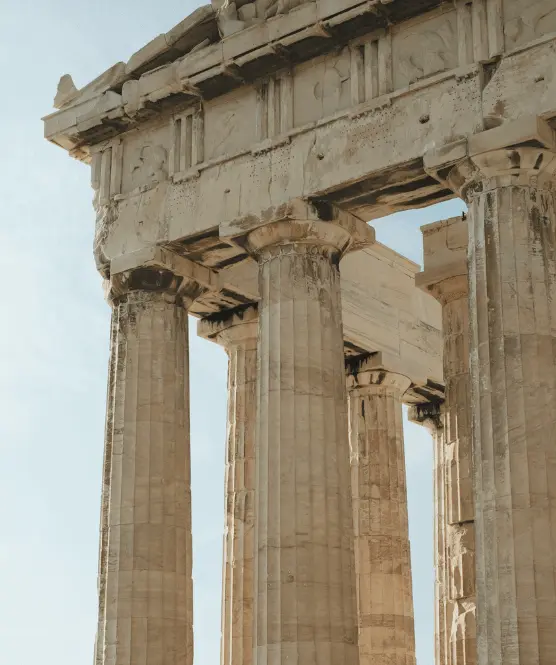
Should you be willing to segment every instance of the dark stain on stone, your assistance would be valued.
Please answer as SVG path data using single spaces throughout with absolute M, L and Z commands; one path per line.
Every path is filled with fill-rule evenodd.
M 482 75 L 483 89 L 484 89 L 488 86 L 500 66 L 502 57 L 498 56 L 487 62 L 482 63 L 482 67 L 483 77 Z
M 223 288 L 220 293 L 225 298 L 227 298 L 233 301 L 237 301 L 243 304 L 248 306 L 252 304 L 252 300 L 249 298 L 238 292 L 229 290 L 230 289 Z
M 422 404 L 417 404 L 411 407 L 411 420 L 421 423 L 428 421 L 432 421 L 437 429 L 442 429 L 442 411 L 441 409 L 442 401 L 436 401 L 434 402 L 429 402 Z
M 511 150 L 508 155 L 512 168 L 517 169 L 519 169 L 521 164 L 521 156 L 519 151 L 515 150 Z
M 218 269 L 222 269 L 241 262 L 248 258 L 248 254 L 238 254 L 218 262 L 217 267 Z
M 231 317 L 235 315 L 242 319 L 245 312 L 252 308 L 257 309 L 256 304 L 251 303 L 248 305 L 241 305 L 237 307 L 229 309 L 224 310 L 220 312 L 215 313 L 211 313 L 202 318 L 204 318 L 209 322 L 214 323 L 218 323 L 223 322 L 227 320 Z
M 171 271 L 154 268 L 139 268 L 132 273 L 130 280 L 130 290 L 161 291 L 169 289 L 175 276 Z
M 316 211 L 319 218 L 323 221 L 333 221 L 335 217 L 333 205 L 329 202 L 325 200 L 319 199 L 313 199 L 311 202 Z
M 544 153 L 540 153 L 537 159 L 533 168 L 536 170 L 539 170 L 543 162 L 544 157 Z

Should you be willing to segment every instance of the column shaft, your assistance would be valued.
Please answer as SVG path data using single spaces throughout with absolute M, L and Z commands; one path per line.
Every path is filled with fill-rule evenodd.
M 222 665 L 252 665 L 253 654 L 254 540 L 255 441 L 256 419 L 257 321 L 237 326 L 219 335 L 219 342 L 224 344 L 229 357 L 228 374 L 228 424 L 225 489 L 226 493 L 226 523 L 225 527 L 222 632 Z
M 402 414 L 402 395 L 411 383 L 407 378 L 382 371 L 377 371 L 349 377 L 351 388 L 349 392 L 353 506 L 355 532 L 356 574 L 358 595 L 360 665 L 415 665 L 414 623 L 412 589 Z M 357 380 L 363 376 L 370 384 L 361 386 Z
M 115 363 L 108 528 L 103 665 L 191 665 L 193 660 L 192 619 L 190 458 L 189 451 L 188 323 L 186 308 L 174 302 L 175 298 L 163 292 L 137 290 L 121 297 L 115 306 Z
M 103 665 L 103 655 L 106 607 L 106 582 L 108 555 L 108 528 L 110 497 L 110 486 L 112 455 L 115 374 L 117 353 L 117 325 L 118 317 L 113 310 L 111 319 L 109 366 L 107 388 L 107 401 L 105 425 L 105 434 L 102 473 L 101 510 L 99 534 L 99 557 L 97 586 L 98 600 L 98 617 L 94 656 L 95 665 Z
M 256 589 L 255 605 L 256 665 L 358 665 L 349 458 L 339 272 L 337 265 L 341 252 L 336 248 L 350 244 L 346 232 L 328 222 L 302 223 L 286 222 L 265 227 L 250 236 L 250 244 L 259 263 L 261 301 L 259 307 L 259 365 L 257 458 Z M 288 243 L 287 236 L 292 228 L 299 239 Z
M 446 577 L 447 628 L 449 632 L 448 665 L 476 665 L 475 540 L 472 448 L 469 374 L 468 318 L 467 275 L 454 280 L 452 291 L 448 280 L 444 287 L 443 298 L 444 368 L 446 397 L 443 409 L 444 419 L 444 457 L 446 564 Z
M 480 665 L 551 665 L 556 662 L 556 398 L 555 381 L 556 300 L 555 211 L 554 184 L 555 158 L 549 151 L 526 147 L 487 153 L 473 159 L 480 172 L 465 192 L 470 207 L 469 241 L 472 401 L 474 408 L 474 428 L 478 574 L 478 658 Z
M 416 283 L 434 296 L 442 306 L 443 352 L 445 399 L 439 414 L 443 425 L 438 429 L 430 420 L 435 440 L 435 505 L 437 604 L 437 644 L 436 661 L 438 665 L 476 665 L 475 540 L 473 478 L 473 449 L 471 431 L 471 416 L 469 366 L 469 342 L 467 245 L 468 241 L 467 222 L 462 216 L 422 226 L 424 245 L 424 271 L 417 276 Z

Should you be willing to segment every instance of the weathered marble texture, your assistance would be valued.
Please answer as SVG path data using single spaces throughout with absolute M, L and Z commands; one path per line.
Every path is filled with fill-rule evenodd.
M 444 420 L 445 508 L 447 573 L 448 577 L 447 600 L 451 622 L 449 626 L 449 641 L 447 665 L 476 665 L 475 544 L 473 476 L 470 387 L 469 382 L 468 301 L 467 274 L 443 281 L 437 287 L 437 294 L 443 306 L 444 356 L 446 396 L 443 411 Z
M 328 222 L 277 222 L 254 231 L 249 235 L 249 247 L 259 264 L 262 300 L 259 305 L 259 371 L 256 496 L 255 605 L 255 665 L 358 665 L 354 562 L 346 399 L 338 260 L 351 241 L 348 232 Z
M 473 476 L 473 456 L 469 375 L 469 340 L 467 246 L 468 242 L 467 221 L 460 217 L 431 224 L 422 228 L 424 245 L 424 271 L 417 276 L 416 282 L 439 301 L 442 307 L 443 325 L 445 400 L 441 410 L 442 429 L 432 431 L 435 438 L 435 496 L 437 604 L 437 662 L 442 665 L 476 665 L 475 542 Z
M 255 471 L 256 455 L 255 439 L 256 428 L 257 343 L 258 323 L 256 319 L 224 327 L 215 339 L 226 349 L 229 358 L 228 371 L 228 418 L 225 487 L 226 495 L 226 520 L 224 542 L 224 557 L 221 660 L 222 665 L 252 665 L 253 655 L 254 557 L 255 553 L 254 530 Z
M 104 617 L 104 628 L 96 659 L 105 665 L 131 665 L 137 663 L 148 665 L 191 665 L 193 661 L 191 514 L 189 432 L 188 339 L 187 310 L 175 296 L 161 290 L 131 290 L 114 303 L 114 330 L 112 338 L 113 386 L 109 393 L 112 449 L 110 459 L 109 505 L 106 518 L 105 588 L 100 610 Z
M 359 628 L 360 665 L 415 665 L 415 643 L 412 586 L 402 414 L 402 396 L 412 382 L 404 376 L 380 370 L 370 371 L 363 365 L 348 372 L 350 448 L 352 487 Z
M 105 425 L 105 439 L 104 444 L 100 523 L 99 536 L 99 557 L 97 586 L 98 598 L 98 618 L 94 657 L 94 665 L 103 665 L 103 655 L 106 611 L 106 581 L 108 558 L 108 532 L 110 497 L 110 488 L 112 455 L 114 404 L 114 391 L 117 354 L 117 326 L 118 320 L 117 311 L 113 311 L 111 319 L 110 340 L 110 348 L 107 389 L 107 403 Z
M 556 281 L 554 180 L 556 168 L 556 155 L 549 150 L 528 146 L 486 151 L 453 167 L 448 181 L 469 203 L 469 271 L 471 384 L 475 470 L 477 570 L 477 619 L 478 661 L 480 665 L 550 665 L 556 661 L 556 411 L 555 363 L 556 317 L 554 291 Z

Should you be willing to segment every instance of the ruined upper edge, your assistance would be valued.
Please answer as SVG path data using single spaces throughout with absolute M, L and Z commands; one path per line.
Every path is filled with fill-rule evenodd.
M 443 0 L 292 0 L 289 4 L 266 0 L 227 2 L 213 0 L 213 4 L 200 7 L 169 31 L 156 37 L 130 57 L 129 61 L 115 64 L 81 89 L 77 89 L 70 75 L 61 76 L 55 100 L 56 111 L 44 117 L 45 138 L 69 151 L 72 156 L 88 162 L 88 147 L 132 128 L 175 103 L 182 104 L 216 96 L 280 68 L 314 57 L 316 53 L 327 51 L 352 38 L 353 21 L 365 15 L 367 19 L 356 24 L 366 32 L 385 27 L 443 4 Z M 249 5 L 276 5 L 276 13 L 268 19 L 250 18 Z M 226 25 L 231 4 L 245 19 L 231 30 Z M 299 46 L 305 42 L 308 47 Z

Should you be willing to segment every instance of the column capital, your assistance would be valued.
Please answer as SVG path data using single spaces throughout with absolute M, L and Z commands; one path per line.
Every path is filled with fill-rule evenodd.
M 220 237 L 232 237 L 260 260 L 267 253 L 289 251 L 280 248 L 296 246 L 304 248 L 300 251 L 327 253 L 340 257 L 347 252 L 357 250 L 375 243 L 375 230 L 361 219 L 327 201 L 307 201 L 300 199 L 294 199 L 286 204 L 271 208 L 258 215 L 252 215 L 236 220 L 220 228 Z
M 391 390 L 399 394 L 400 399 L 409 388 L 412 380 L 398 371 L 393 371 L 395 368 L 384 361 L 383 354 L 379 352 L 362 359 L 347 359 L 346 364 L 346 376 L 347 388 L 350 394 L 367 394 Z
M 110 266 L 110 278 L 105 281 L 105 289 L 107 300 L 112 303 L 132 294 L 141 294 L 136 297 L 143 298 L 157 295 L 187 307 L 204 292 L 219 290 L 219 278 L 217 272 L 193 262 L 169 250 L 159 246 L 154 246 L 123 255 L 112 260 Z
M 197 335 L 203 338 L 217 343 L 227 349 L 237 345 L 241 345 L 256 348 L 258 333 L 258 310 L 257 305 L 238 308 L 204 318 L 197 322 Z
M 452 301 L 468 296 L 468 277 L 467 254 L 468 235 L 467 220 L 465 216 L 459 216 L 426 225 L 422 227 L 424 255 L 424 270 L 415 276 L 415 283 L 418 288 L 430 294 L 443 305 Z
M 556 136 L 554 130 L 542 119 L 536 116 L 525 116 L 516 121 L 505 123 L 497 127 L 454 142 L 428 152 L 424 158 L 425 170 L 466 201 L 471 200 L 476 195 L 488 190 L 506 186 L 530 186 L 552 190 L 556 189 Z
M 411 406 L 408 411 L 408 419 L 411 423 L 422 425 L 428 429 L 433 433 L 443 428 L 443 423 L 442 419 L 443 415 L 443 404 L 440 402 L 428 402 Z

